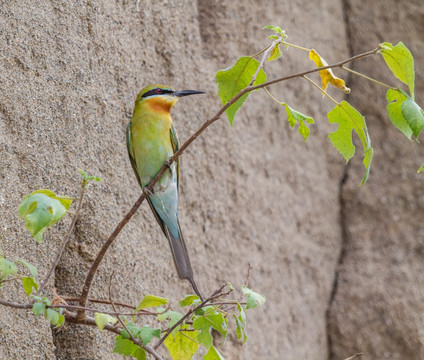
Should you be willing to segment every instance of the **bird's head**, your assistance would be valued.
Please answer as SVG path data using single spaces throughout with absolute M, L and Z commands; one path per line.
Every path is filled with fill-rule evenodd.
M 141 103 L 148 105 L 152 110 L 159 111 L 165 111 L 169 112 L 172 106 L 177 102 L 179 98 L 190 95 L 206 93 L 204 91 L 190 90 L 183 90 L 177 91 L 169 86 L 163 85 L 154 84 L 146 87 L 141 90 L 138 95 L 136 101 L 136 106 Z

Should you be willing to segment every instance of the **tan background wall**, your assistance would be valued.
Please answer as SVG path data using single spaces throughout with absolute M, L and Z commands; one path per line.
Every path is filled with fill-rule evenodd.
M 360 157 L 347 168 L 327 138 L 330 128 L 324 114 L 333 107 L 303 80 L 277 85 L 272 92 L 295 108 L 314 116 L 316 121 L 306 145 L 298 133 L 289 128 L 282 110 L 260 92 L 253 94 L 231 128 L 225 118 L 211 127 L 182 157 L 180 218 L 200 287 L 209 293 L 226 281 L 239 285 L 244 281 L 249 261 L 254 267 L 250 286 L 267 297 L 267 306 L 249 315 L 248 344 L 243 348 L 231 337 L 222 352 L 229 359 L 341 359 L 361 350 L 366 353 L 365 359 L 421 359 L 423 350 L 423 177 L 414 173 L 424 160 L 424 147 L 411 143 L 391 126 L 385 114 L 384 91 L 354 79 L 348 84 L 355 89 L 348 99 L 367 117 L 376 155 L 368 184 L 359 189 Z M 79 168 L 100 176 L 103 181 L 90 188 L 82 214 L 52 283 L 62 295 L 77 295 L 89 265 L 104 240 L 137 197 L 140 192 L 125 152 L 125 130 L 138 89 L 153 82 L 209 91 L 206 96 L 183 99 L 172 112 L 182 141 L 220 107 L 213 78 L 216 71 L 231 65 L 240 54 L 252 54 L 263 47 L 267 34 L 261 26 L 274 23 L 285 28 L 292 42 L 316 48 L 331 62 L 375 47 L 379 42 L 403 40 L 416 57 L 418 103 L 423 104 L 423 37 L 424 11 L 420 1 L 284 1 L 140 1 L 140 11 L 136 12 L 136 1 L 2 1 L 0 9 L 0 242 L 6 257 L 27 259 L 45 273 L 70 219 L 49 230 L 42 245 L 34 243 L 18 218 L 17 209 L 22 197 L 37 188 L 48 188 L 60 194 L 78 195 Z M 95 297 L 106 297 L 106 285 L 113 270 L 124 284 L 118 299 L 136 303 L 148 292 L 179 300 L 191 288 L 176 277 L 168 246 L 146 204 L 142 206 L 113 246 L 99 272 L 92 293 Z M 69 326 L 52 332 L 46 322 L 26 312 L 0 308 L 0 359 L 118 359 L 111 352 L 114 337 L 95 330 Z M 267 69 L 270 78 L 311 67 L 306 55 L 291 48 L 285 59 Z M 353 65 L 357 68 L 385 80 L 388 75 L 380 60 L 369 59 Z M 1 298 L 25 302 L 22 291 L 12 287 L 0 291 Z

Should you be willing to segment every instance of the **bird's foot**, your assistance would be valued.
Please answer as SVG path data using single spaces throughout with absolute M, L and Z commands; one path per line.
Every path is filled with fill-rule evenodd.
M 171 164 L 172 166 L 172 164 L 168 158 L 165 162 L 165 166 L 169 168 L 168 169 L 172 172 Z
M 154 195 L 154 191 L 149 190 L 147 187 L 142 189 L 144 190 L 143 191 L 146 195 L 150 196 Z

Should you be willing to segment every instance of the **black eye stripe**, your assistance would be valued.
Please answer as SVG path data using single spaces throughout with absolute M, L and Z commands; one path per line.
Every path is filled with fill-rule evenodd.
M 143 94 L 142 97 L 143 98 L 145 98 L 154 95 L 161 95 L 169 93 L 173 93 L 174 91 L 166 89 L 154 88 L 156 89 L 154 89 L 150 90 Z M 159 89 L 160 91 L 161 92 L 156 91 Z

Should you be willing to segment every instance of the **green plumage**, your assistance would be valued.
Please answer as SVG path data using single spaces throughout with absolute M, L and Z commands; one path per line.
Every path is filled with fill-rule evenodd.
M 169 112 L 171 108 L 177 101 L 179 97 L 200 92 L 188 91 L 177 92 L 169 87 L 161 85 L 151 85 L 141 90 L 137 98 L 132 118 L 127 128 L 127 146 L 130 160 L 138 181 L 142 188 L 148 185 L 165 163 L 178 149 L 178 139 Z M 193 273 L 185 243 L 178 220 L 178 209 L 179 160 L 176 160 L 153 187 L 153 193 L 148 195 L 147 199 L 152 210 L 165 235 L 168 239 L 172 252 L 175 265 L 180 278 L 189 280 L 197 294 L 201 296 L 193 280 Z

